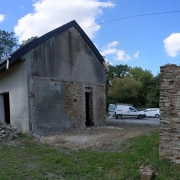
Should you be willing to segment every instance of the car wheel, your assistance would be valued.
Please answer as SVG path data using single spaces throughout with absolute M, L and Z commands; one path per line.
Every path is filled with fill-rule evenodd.
M 156 113 L 155 118 L 159 118 L 160 117 L 158 113 L 157 115 Z
M 139 115 L 138 118 L 141 119 L 144 117 L 141 115 Z
M 119 115 L 116 115 L 116 119 L 122 119 L 122 115 L 121 114 L 117 114 Z

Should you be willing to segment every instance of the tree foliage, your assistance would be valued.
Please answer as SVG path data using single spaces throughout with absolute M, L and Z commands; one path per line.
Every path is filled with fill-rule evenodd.
M 0 60 L 1 60 L 9 56 L 14 52 L 12 51 L 15 51 L 18 46 L 17 43 L 17 39 L 15 38 L 15 34 L 12 32 L 9 33 L 9 32 L 2 30 L 0 30 Z
M 116 100 L 117 102 L 132 103 L 136 100 L 140 90 L 141 90 L 142 85 L 141 82 L 137 81 L 133 78 L 132 77 L 128 77 L 120 78 L 117 77 L 112 80 L 112 86 L 109 88 L 108 92 L 108 96 L 111 98 Z
M 160 86 L 159 81 L 160 81 L 159 77 L 159 73 L 157 76 L 153 78 L 153 83 L 150 90 L 149 91 L 147 95 L 147 99 L 146 104 L 147 107 L 159 107 L 159 102 L 160 90 Z
M 37 36 L 32 36 L 34 37 L 29 38 L 26 40 L 24 40 L 20 46 L 21 47 L 22 47 L 34 40 L 38 38 Z
M 107 74 L 107 105 L 110 103 L 128 103 L 132 104 L 137 107 L 158 107 L 159 105 L 159 75 L 155 77 L 153 75 L 150 70 L 144 70 L 140 67 L 131 68 L 126 65 L 119 65 L 117 66 L 110 66 L 110 70 Z
M 106 78 L 107 92 L 108 90 L 108 89 L 111 85 L 113 83 L 110 81 L 116 77 L 122 78 L 125 77 L 128 72 L 130 67 L 129 67 L 126 65 L 118 65 L 114 66 L 110 65 L 109 67 L 109 71 L 107 73 Z
M 153 75 L 150 71 L 146 70 L 143 70 L 143 69 L 139 67 L 134 67 L 136 68 L 131 68 L 129 72 L 130 72 L 131 76 L 138 81 L 140 81 L 142 83 L 142 87 L 138 97 L 139 99 L 139 106 L 146 106 L 147 102 L 147 97 L 152 90 L 152 89 L 154 86 L 154 79 Z

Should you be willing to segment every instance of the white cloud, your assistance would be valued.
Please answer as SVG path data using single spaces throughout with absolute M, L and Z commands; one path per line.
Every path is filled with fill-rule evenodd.
M 0 14 L 0 22 L 4 21 L 5 17 L 3 14 Z
M 110 43 L 107 45 L 108 48 L 115 47 L 120 44 L 119 43 L 118 41 L 114 41 Z
M 133 57 L 136 59 L 140 58 L 139 57 L 139 51 L 137 51 L 134 55 Z
M 177 57 L 180 53 L 180 33 L 174 33 L 170 34 L 165 40 L 164 38 L 163 44 L 164 42 L 164 47 L 167 53 L 170 57 Z
M 118 41 L 114 41 L 110 43 L 105 46 L 101 52 L 101 53 L 103 56 L 110 55 L 114 55 L 113 59 L 114 58 L 116 60 L 120 61 L 124 61 L 126 62 L 130 60 L 132 58 L 123 50 L 118 49 L 117 47 L 119 44 L 119 42 Z
M 126 52 L 122 50 L 117 50 L 116 54 L 115 59 L 121 61 L 126 61 L 126 62 L 130 60 L 132 58 L 127 54 L 126 53 Z
M 33 6 L 35 11 L 31 13 L 26 15 L 20 19 L 18 20 L 18 24 L 14 27 L 14 31 L 17 36 L 19 37 L 19 41 L 22 42 L 22 41 L 34 36 L 40 36 L 47 32 L 56 28 L 70 21 L 75 20 L 76 20 L 79 25 L 83 28 L 90 38 L 93 38 L 96 32 L 100 29 L 100 25 L 98 25 L 95 21 L 98 16 L 102 15 L 103 11 L 102 12 L 103 8 L 108 8 L 113 7 L 116 5 L 114 3 L 110 1 L 89 0 L 83 1 L 85 0 L 54 0 L 52 3 L 52 0 L 39 0 L 34 2 Z

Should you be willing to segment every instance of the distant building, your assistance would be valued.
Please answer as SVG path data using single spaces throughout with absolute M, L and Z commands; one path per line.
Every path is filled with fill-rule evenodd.
M 105 87 L 106 69 L 104 65 L 104 60 L 89 38 L 75 21 L 72 21 L 48 33 L 39 38 L 34 39 L 13 53 L 10 58 L 0 63 L 0 120 L 12 125 L 24 132 L 31 132 L 37 134 L 56 134 L 70 129 L 103 124 L 105 119 Z

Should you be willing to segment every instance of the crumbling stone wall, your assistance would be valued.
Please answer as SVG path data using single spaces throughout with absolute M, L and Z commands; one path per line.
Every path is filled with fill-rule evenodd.
M 92 96 L 92 120 L 95 126 L 96 125 L 103 125 L 105 121 L 105 94 L 105 85 L 100 84 L 96 84 L 73 81 L 73 82 L 64 81 L 63 84 L 64 84 L 65 94 L 65 100 L 64 105 L 65 111 L 68 116 L 70 119 L 72 128 L 78 128 L 85 127 L 85 118 L 86 120 L 85 113 L 85 93 L 86 91 L 91 92 Z
M 83 85 L 82 83 L 78 82 L 71 82 L 65 81 L 67 82 L 63 82 L 65 91 L 65 99 L 64 106 L 66 114 L 67 114 L 71 121 L 72 128 L 76 128 L 82 126 L 80 127 L 85 126 L 85 120 L 84 113 L 85 113 L 83 108 L 82 108 L 84 105 L 83 97 L 84 99 L 84 93 L 82 93 Z
M 161 114 L 160 123 L 160 136 L 159 149 L 159 153 L 160 157 L 166 158 L 174 162 L 179 164 L 180 162 L 180 66 L 179 66 L 172 64 L 168 64 L 161 67 L 160 76 L 160 104 L 159 102 Z

